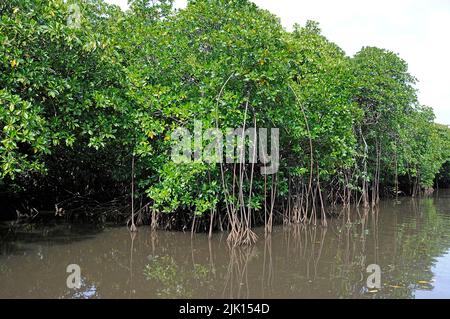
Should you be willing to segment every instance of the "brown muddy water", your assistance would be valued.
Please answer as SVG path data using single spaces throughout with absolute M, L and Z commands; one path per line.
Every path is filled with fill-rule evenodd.
M 132 237 L 125 227 L 108 227 L 99 229 L 63 224 L 51 226 L 29 226 L 13 234 L 3 224 L 0 240 L 0 298 L 450 298 L 450 192 L 446 191 L 429 198 L 418 200 L 403 198 L 399 202 L 383 201 L 377 213 L 353 212 L 349 224 L 346 217 L 330 220 L 328 228 L 291 226 L 275 227 L 272 237 L 267 240 L 259 229 L 259 239 L 255 247 L 240 247 L 231 249 L 227 246 L 225 234 L 215 234 L 211 241 L 204 234 L 197 234 L 191 239 L 190 233 L 152 232 L 144 226 Z M 367 267 L 372 264 L 380 265 L 381 272 L 381 289 L 367 289 Z M 69 275 L 66 271 L 69 264 L 78 264 L 81 271 L 81 288 L 69 289 L 65 281 Z

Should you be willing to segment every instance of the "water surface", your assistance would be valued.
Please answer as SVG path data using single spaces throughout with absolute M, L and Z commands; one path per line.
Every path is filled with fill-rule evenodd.
M 267 240 L 259 229 L 259 241 L 254 247 L 228 248 L 225 234 L 217 234 L 210 240 L 202 233 L 192 237 L 189 233 L 153 232 L 142 226 L 136 235 L 132 235 L 123 227 L 97 228 L 64 224 L 44 227 L 30 225 L 16 233 L 9 232 L 4 224 L 0 234 L 0 298 L 450 298 L 450 192 L 440 192 L 436 197 L 419 200 L 404 198 L 398 202 L 384 201 L 377 212 L 353 211 L 349 224 L 347 218 L 332 219 L 327 228 L 294 226 L 276 227 L 272 236 Z M 81 267 L 82 285 L 80 289 L 68 289 L 66 267 L 70 264 L 77 264 Z M 366 267 L 374 263 L 381 267 L 381 289 L 368 289 Z

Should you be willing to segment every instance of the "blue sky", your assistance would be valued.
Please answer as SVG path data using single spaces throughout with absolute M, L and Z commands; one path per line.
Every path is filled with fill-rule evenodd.
M 450 83 L 448 79 L 450 75 L 450 0 L 344 0 L 337 1 L 329 0 L 316 0 L 312 1 L 298 0 L 253 0 L 260 7 L 266 9 L 280 17 L 285 28 L 289 30 L 294 23 L 304 24 L 308 20 L 314 20 L 319 22 L 323 33 L 326 37 L 340 46 L 348 55 L 352 55 L 358 51 L 364 46 L 375 46 L 387 49 L 397 53 L 408 62 L 411 73 L 419 79 L 418 87 L 420 103 L 434 108 L 437 122 L 450 125 Z M 117 4 L 125 9 L 127 0 L 107 0 L 107 2 Z M 186 5 L 187 0 L 175 0 L 176 7 L 181 8 Z

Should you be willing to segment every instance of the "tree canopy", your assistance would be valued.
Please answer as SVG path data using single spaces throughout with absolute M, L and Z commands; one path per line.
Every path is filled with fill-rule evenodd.
M 310 20 L 305 26 L 296 25 L 292 32 L 286 31 L 276 16 L 246 0 L 190 0 L 186 9 L 174 10 L 171 0 L 133 0 L 126 12 L 101 0 L 66 1 L 14 0 L 0 3 L 0 187 L 52 192 L 58 200 L 74 193 L 114 195 L 129 193 L 129 176 L 136 176 L 135 198 L 155 216 L 159 214 L 169 227 L 225 227 L 246 230 L 253 223 L 272 223 L 276 218 L 291 222 L 316 222 L 320 213 L 322 223 L 326 223 L 325 205 L 351 204 L 376 205 L 380 195 L 398 196 L 400 192 L 415 195 L 434 185 L 436 177 L 450 159 L 450 132 L 448 127 L 435 124 L 432 109 L 419 103 L 415 86 L 416 80 L 409 72 L 407 63 L 395 53 L 375 47 L 365 47 L 352 58 L 322 35 L 319 24 Z M 280 167 L 276 175 L 259 175 L 260 164 L 215 164 L 198 161 L 179 165 L 171 160 L 171 133 L 180 126 L 194 131 L 194 121 L 199 121 L 203 129 L 251 127 L 279 129 Z

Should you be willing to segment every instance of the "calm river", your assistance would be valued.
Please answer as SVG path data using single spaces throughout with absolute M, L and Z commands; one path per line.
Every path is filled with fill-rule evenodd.
M 418 200 L 403 197 L 399 202 L 383 201 L 377 213 L 353 212 L 350 222 L 345 218 L 330 219 L 328 228 L 291 226 L 275 228 L 272 237 L 266 240 L 260 229 L 258 243 L 253 247 L 228 248 L 225 234 L 215 234 L 212 240 L 200 233 L 191 238 L 190 233 L 154 232 L 143 226 L 134 237 L 123 227 L 92 228 L 65 224 L 46 226 L 30 225 L 16 233 L 10 232 L 6 223 L 0 229 L 0 298 L 450 298 L 450 191 L 441 192 L 434 197 Z M 65 281 L 69 275 L 66 271 L 69 264 L 78 264 L 81 272 L 81 288 L 69 289 Z M 368 265 L 379 265 L 381 272 L 381 289 L 367 289 Z

